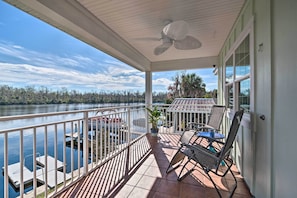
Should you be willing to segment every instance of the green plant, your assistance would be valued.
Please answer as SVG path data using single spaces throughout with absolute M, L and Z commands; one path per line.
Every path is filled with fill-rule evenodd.
M 158 128 L 158 121 L 160 120 L 161 116 L 161 111 L 158 110 L 157 106 L 153 107 L 155 108 L 149 109 L 151 108 L 146 108 L 148 112 L 149 118 L 149 123 L 153 124 L 152 125 L 152 129 L 154 130 L 157 130 Z

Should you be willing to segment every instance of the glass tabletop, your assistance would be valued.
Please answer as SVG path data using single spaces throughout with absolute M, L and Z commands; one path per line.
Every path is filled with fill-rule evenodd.
M 197 136 L 216 139 L 222 139 L 226 137 L 223 135 L 223 134 L 211 131 L 211 132 L 209 131 L 205 131 L 207 132 L 199 132 L 198 131 Z

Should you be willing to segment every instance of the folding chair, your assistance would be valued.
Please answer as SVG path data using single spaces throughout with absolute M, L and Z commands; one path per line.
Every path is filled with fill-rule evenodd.
M 174 156 L 171 161 L 167 169 L 166 174 L 183 164 L 182 168 L 178 176 L 178 181 L 180 181 L 195 169 L 198 164 L 208 176 L 213 184 L 220 197 L 222 197 L 216 185 L 209 172 L 211 172 L 223 178 L 229 171 L 233 178 L 235 183 L 233 188 L 230 194 L 230 198 L 234 193 L 234 192 L 237 187 L 237 181 L 235 176 L 231 169 L 233 164 L 233 160 L 229 157 L 232 147 L 233 143 L 237 134 L 244 111 L 241 110 L 236 112 L 232 120 L 232 124 L 231 124 L 227 139 L 225 143 L 217 140 L 212 140 L 215 150 L 211 150 L 206 146 L 199 144 L 183 144 Z M 186 167 L 189 162 L 190 162 L 195 166 L 182 175 L 182 174 Z M 219 167 L 223 164 L 227 168 L 222 172 L 219 171 Z M 183 162 L 186 156 L 187 158 L 185 163 Z
M 206 130 L 210 131 L 210 130 L 214 131 L 218 131 L 220 130 L 220 126 L 226 109 L 225 106 L 219 105 L 213 105 L 209 116 L 207 124 L 201 123 L 189 123 L 188 126 L 188 130 L 184 131 L 181 136 L 179 140 L 180 143 L 183 144 L 188 144 L 191 140 L 193 136 L 198 132 L 196 131 L 206 131 Z

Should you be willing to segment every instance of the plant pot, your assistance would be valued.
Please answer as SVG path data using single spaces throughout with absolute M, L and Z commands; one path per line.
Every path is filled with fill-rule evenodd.
M 151 128 L 151 132 L 152 136 L 157 136 L 159 129 L 157 128 Z

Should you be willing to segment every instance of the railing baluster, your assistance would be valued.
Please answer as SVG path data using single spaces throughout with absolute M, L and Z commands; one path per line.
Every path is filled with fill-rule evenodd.
M 88 145 L 88 112 L 84 112 L 84 117 L 83 134 L 83 168 L 84 166 L 83 170 L 83 174 L 86 175 L 88 172 L 88 152 L 89 154 L 88 148 L 89 150 Z
M 94 143 L 93 138 L 94 128 L 93 130 L 94 124 L 94 120 L 92 119 L 90 119 L 91 121 L 90 131 L 91 135 L 90 133 L 91 137 L 90 141 L 91 153 L 91 169 L 93 169 L 94 160 L 93 159 L 94 149 L 93 151 Z
M 95 135 L 96 135 L 95 139 L 97 140 L 95 140 L 96 144 L 96 148 L 95 146 L 96 150 L 96 159 L 95 162 L 97 166 L 98 164 L 98 149 L 99 139 L 98 141 L 99 134 L 97 134 L 102 132 L 99 131 L 98 124 L 98 119 L 96 119 L 96 131 Z
M 104 131 L 102 126 L 102 122 L 99 123 L 101 123 L 100 126 L 100 145 L 99 143 L 100 147 L 100 162 L 102 162 L 103 154 L 103 131 Z
M 70 150 L 71 154 L 70 152 L 71 157 L 70 155 L 71 163 L 71 182 L 73 182 L 73 177 L 74 177 L 73 173 L 74 169 L 74 144 L 73 146 L 74 142 L 74 136 L 73 131 L 75 128 L 75 132 L 79 132 L 77 130 L 77 124 L 72 122 L 71 121 L 71 125 L 70 138 L 71 136 L 70 140 L 70 144 L 71 152 Z M 73 125 L 74 123 L 75 127 L 73 129 Z
M 63 179 L 64 183 L 63 185 L 65 188 L 66 184 L 66 123 L 64 123 L 63 126 Z
M 107 134 L 107 126 L 108 122 L 107 124 L 105 120 L 104 122 L 104 155 L 103 153 L 104 157 L 102 158 L 106 158 L 107 156 L 107 145 L 108 147 L 107 143 L 108 139 Z
M 54 165 L 55 171 L 55 192 L 57 192 L 57 182 L 58 184 L 57 179 L 57 157 L 58 159 L 57 150 L 58 137 L 57 132 L 57 124 L 55 124 L 54 135 L 54 155 L 55 163 L 54 161 L 55 165 L 54 163 L 55 167 Z
M 44 141 L 44 148 L 45 164 L 45 174 L 44 172 L 45 176 L 45 197 L 48 197 L 48 193 L 47 189 L 48 185 L 48 163 L 47 159 L 48 153 L 48 126 L 45 126 Z
M 34 127 L 33 132 L 33 185 L 34 193 L 34 197 L 36 197 L 37 193 L 37 182 L 36 173 L 37 169 L 36 158 L 36 151 L 37 153 L 36 146 L 36 127 Z
M 20 162 L 20 198 L 23 198 L 24 190 L 24 178 L 23 173 L 24 167 L 23 169 L 24 165 L 24 158 L 23 147 L 24 149 L 23 144 L 23 130 L 20 130 L 20 141 L 19 139 L 20 146 L 19 150 L 20 154 L 19 158 Z
M 107 156 L 110 157 L 111 155 L 111 145 L 110 136 L 111 122 L 110 124 L 111 115 L 109 115 L 108 118 L 109 118 L 108 127 L 107 133 L 108 143 L 107 141 L 108 145 L 108 152 L 107 150 L 108 154 Z
M 4 171 L 4 198 L 8 198 L 9 196 L 8 188 L 9 183 L 7 182 L 9 182 L 8 177 L 8 133 L 4 133 L 4 168 L 5 166 Z
M 80 155 L 81 150 L 80 145 L 81 139 L 80 141 L 81 133 L 81 129 L 80 122 L 78 122 L 78 141 L 77 139 L 78 143 L 77 141 L 78 149 L 77 155 L 78 161 L 78 179 L 80 176 L 81 164 L 80 166 L 81 162 Z

